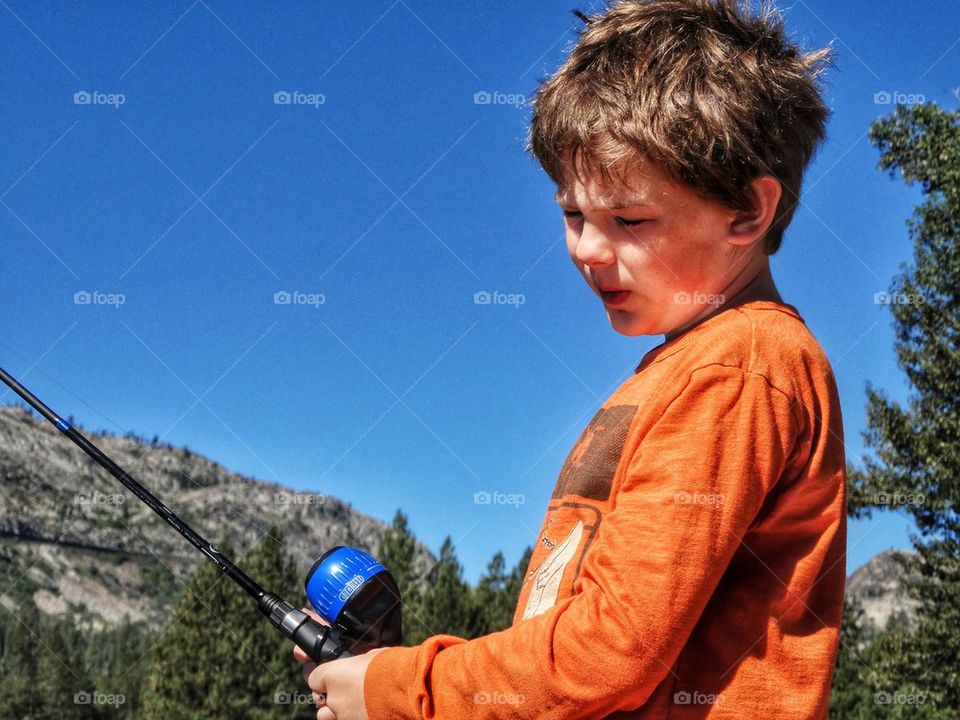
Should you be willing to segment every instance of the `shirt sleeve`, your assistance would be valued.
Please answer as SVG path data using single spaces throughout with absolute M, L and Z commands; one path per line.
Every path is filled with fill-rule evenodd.
M 799 413 L 788 395 L 770 385 L 766 378 L 734 366 L 712 365 L 699 368 L 637 441 L 627 443 L 614 505 L 604 516 L 594 543 L 585 557 L 572 596 L 561 599 L 549 610 L 495 633 L 468 641 L 448 635 L 433 636 L 414 648 L 390 648 L 374 657 L 363 681 L 370 720 L 410 718 L 537 718 L 551 720 L 597 717 L 642 706 L 670 671 L 709 599 L 767 495 L 784 472 L 799 430 Z

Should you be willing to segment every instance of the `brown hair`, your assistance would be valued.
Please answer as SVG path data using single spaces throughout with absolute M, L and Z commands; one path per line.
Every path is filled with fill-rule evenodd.
M 777 252 L 798 203 L 803 172 L 825 134 L 825 123 L 831 112 L 825 105 L 816 82 L 834 57 L 831 46 L 805 54 L 786 37 L 783 19 L 777 11 L 764 3 L 757 17 L 735 0 L 619 0 L 600 15 L 575 14 L 586 23 L 572 52 L 556 73 L 541 83 L 532 102 L 534 110 L 527 146 L 558 186 L 564 187 L 570 170 L 583 183 L 582 171 L 599 177 L 605 186 L 624 186 L 629 168 L 649 157 L 673 180 L 694 189 L 704 199 L 715 200 L 736 211 L 749 212 L 754 206 L 749 181 L 768 173 L 781 182 L 782 195 L 764 243 L 767 255 Z

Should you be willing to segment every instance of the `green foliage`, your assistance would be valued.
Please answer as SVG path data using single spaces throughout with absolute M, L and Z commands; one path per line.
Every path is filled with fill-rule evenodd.
M 291 645 L 266 623 L 253 603 L 211 564 L 205 564 L 198 570 L 175 609 L 172 621 L 152 651 L 153 662 L 144 693 L 142 717 L 146 720 L 176 717 L 191 720 L 245 718 L 264 720 L 315 716 L 315 712 L 291 652 Z M 293 563 L 284 553 L 282 535 L 273 527 L 263 541 L 240 563 L 252 577 L 282 595 L 293 596 L 298 580 Z M 229 547 L 222 550 L 229 557 Z
M 0 718 L 31 720 L 152 720 L 156 719 L 213 720 L 220 718 L 260 720 L 311 718 L 316 714 L 289 644 L 261 616 L 253 603 L 212 565 L 204 563 L 185 587 L 161 566 L 142 566 L 142 578 L 153 590 L 180 596 L 169 623 L 158 633 L 150 633 L 134 622 L 102 630 L 89 628 L 89 617 L 73 613 L 61 618 L 48 617 L 34 606 L 29 593 L 17 595 L 19 603 L 15 613 L 0 605 Z M 437 633 L 476 637 L 510 626 L 531 549 L 527 548 L 518 566 L 507 572 L 503 555 L 496 552 L 475 590 L 464 581 L 452 541 L 447 537 L 437 563 L 420 578 L 415 568 L 417 542 L 399 510 L 390 531 L 385 535 L 379 558 L 395 574 L 403 593 L 406 644 L 413 644 Z M 272 528 L 262 541 L 238 563 L 264 586 L 291 600 L 302 597 L 301 580 L 276 528 Z M 22 571 L 14 567 L 6 570 L 12 586 Z M 223 553 L 230 555 L 229 541 L 223 543 Z
M 883 632 L 869 652 L 870 671 L 862 674 L 873 693 L 924 697 L 921 705 L 875 704 L 876 717 L 960 718 L 960 462 L 960 241 L 960 111 L 948 112 L 930 103 L 912 107 L 897 106 L 893 114 L 874 123 L 869 135 L 882 154 L 879 165 L 895 177 L 897 169 L 906 183 L 920 182 L 925 197 L 908 225 L 913 244 L 913 264 L 903 266 L 890 289 L 896 338 L 894 347 L 899 367 L 905 373 L 911 392 L 905 407 L 868 384 L 866 443 L 874 455 L 864 458 L 863 470 L 850 468 L 850 511 L 856 517 L 869 517 L 873 511 L 891 509 L 911 515 L 920 532 L 911 539 L 918 553 L 907 569 L 916 575 L 907 588 L 920 603 L 916 630 L 893 629 Z
M 464 580 L 452 540 L 448 537 L 443 544 L 438 562 L 421 578 L 416 577 L 415 562 L 416 540 L 409 529 L 406 517 L 399 509 L 379 548 L 378 559 L 397 578 L 403 601 L 404 645 L 414 645 L 435 634 L 451 634 L 468 638 L 479 637 L 511 626 L 520 590 L 532 550 L 527 547 L 517 567 L 506 573 L 504 555 L 497 551 L 474 590 Z

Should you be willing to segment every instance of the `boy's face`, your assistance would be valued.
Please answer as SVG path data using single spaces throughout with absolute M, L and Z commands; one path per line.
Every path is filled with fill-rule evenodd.
M 629 177 L 628 190 L 607 191 L 588 178 L 586 187 L 570 175 L 571 184 L 557 192 L 557 200 L 564 212 L 567 245 L 572 259 L 590 287 L 602 299 L 611 325 L 617 332 L 629 336 L 667 334 L 710 312 L 729 298 L 723 295 L 745 273 L 755 272 L 758 260 L 756 249 L 731 227 L 737 214 L 718 203 L 702 200 L 693 190 L 670 181 L 650 162 Z

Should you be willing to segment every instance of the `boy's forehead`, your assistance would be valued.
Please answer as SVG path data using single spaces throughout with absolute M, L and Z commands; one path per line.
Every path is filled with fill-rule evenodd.
M 578 183 L 576 187 L 558 187 L 554 197 L 559 205 L 576 204 L 582 199 L 594 207 L 601 207 L 610 210 L 621 210 L 625 208 L 657 204 L 654 200 L 655 194 L 649 188 L 639 187 L 608 189 L 584 187 Z
M 670 183 L 653 168 L 648 165 L 643 172 L 632 172 L 622 186 L 608 186 L 588 176 L 585 184 L 569 175 L 566 183 L 557 187 L 555 198 L 558 204 L 579 204 L 579 200 L 584 200 L 593 207 L 612 209 L 622 209 L 630 207 L 662 205 L 666 200 L 672 189 Z

